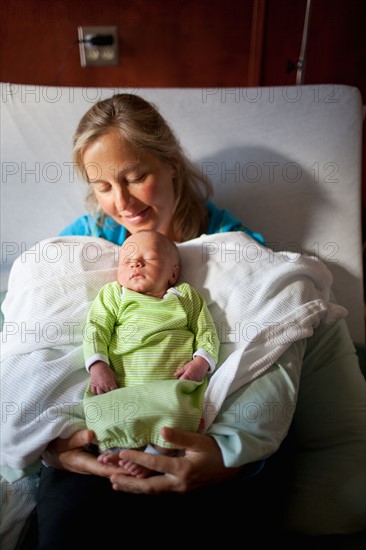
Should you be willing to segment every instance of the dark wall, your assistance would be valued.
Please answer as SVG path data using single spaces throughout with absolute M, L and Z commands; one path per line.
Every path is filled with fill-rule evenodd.
M 102 0 L 1 0 L 1 62 L 0 77 L 2 81 L 26 84 L 125 87 L 172 87 L 245 86 L 248 82 L 249 61 L 251 49 L 251 35 L 254 0 Z M 77 28 L 78 26 L 113 25 L 118 27 L 120 58 L 120 64 L 115 67 L 81 67 L 77 39 Z

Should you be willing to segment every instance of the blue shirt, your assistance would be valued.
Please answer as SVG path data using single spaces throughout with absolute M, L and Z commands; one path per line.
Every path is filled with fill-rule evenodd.
M 111 218 L 106 216 L 103 221 L 102 225 L 97 224 L 98 218 L 88 214 L 78 218 L 71 224 L 62 230 L 59 235 L 62 236 L 70 236 L 74 235 L 85 236 L 90 236 L 103 238 L 115 244 L 120 245 L 124 242 L 127 237 L 127 231 L 125 227 L 117 223 Z M 232 231 L 243 231 L 261 244 L 265 244 L 263 236 L 259 233 L 254 232 L 242 224 L 243 223 L 229 211 L 224 209 L 219 209 L 212 201 L 207 201 L 207 205 L 209 217 L 209 224 L 207 230 L 207 234 L 213 234 Z

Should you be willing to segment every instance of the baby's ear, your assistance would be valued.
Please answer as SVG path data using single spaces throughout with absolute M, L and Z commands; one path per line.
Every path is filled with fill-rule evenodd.
M 177 281 L 179 277 L 180 271 L 180 267 L 178 264 L 174 264 L 172 269 L 172 273 L 171 277 L 169 281 L 170 284 L 175 284 Z

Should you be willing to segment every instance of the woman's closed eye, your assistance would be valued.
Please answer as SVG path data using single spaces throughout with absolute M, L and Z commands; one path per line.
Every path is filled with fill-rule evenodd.
M 132 184 L 144 182 L 143 181 L 146 179 L 147 173 L 143 173 L 141 174 L 131 174 L 130 176 L 126 177 L 124 181 L 128 184 Z
M 110 184 L 101 182 L 92 182 L 92 185 L 95 190 L 96 191 L 100 193 L 106 193 L 110 191 L 112 187 Z

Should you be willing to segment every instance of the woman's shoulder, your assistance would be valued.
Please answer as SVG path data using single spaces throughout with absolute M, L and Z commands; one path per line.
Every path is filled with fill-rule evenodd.
M 102 221 L 98 217 L 92 216 L 90 213 L 79 217 L 66 227 L 58 234 L 61 236 L 71 236 L 75 235 L 82 236 L 90 236 L 103 238 L 115 244 L 121 245 L 126 238 L 127 233 L 125 227 L 116 223 L 111 217 L 104 217 Z
M 207 234 L 214 234 L 224 232 L 239 231 L 243 231 L 261 244 L 265 244 L 265 240 L 261 234 L 253 231 L 243 224 L 243 222 L 236 217 L 232 212 L 226 209 L 219 208 L 211 201 L 207 201 L 207 206 L 209 217 L 209 224 Z
M 92 235 L 92 217 L 89 215 L 84 215 L 79 217 L 70 224 L 60 231 L 59 236 L 70 236 L 74 235 L 83 236 L 88 236 Z

